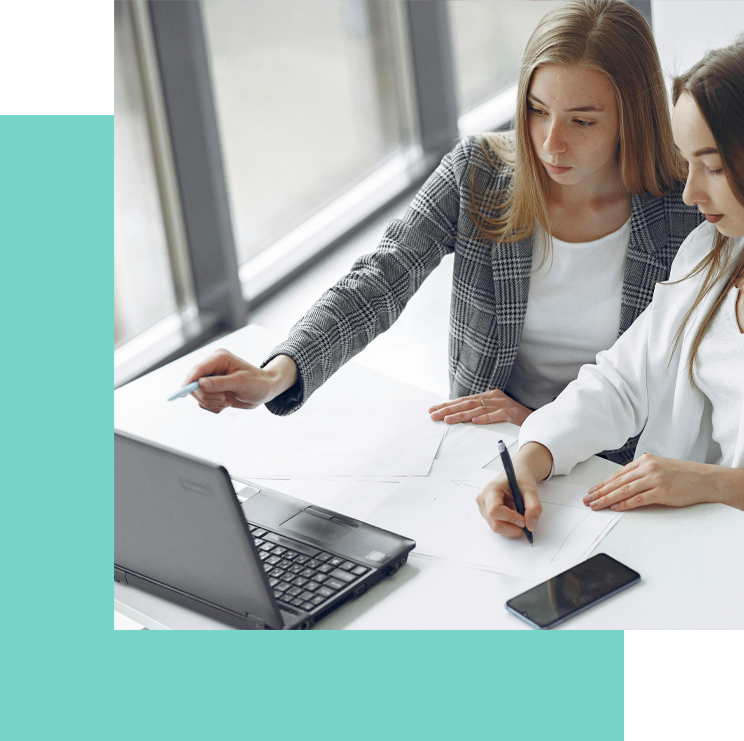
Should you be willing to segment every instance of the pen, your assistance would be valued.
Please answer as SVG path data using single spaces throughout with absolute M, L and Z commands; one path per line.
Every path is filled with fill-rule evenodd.
M 182 397 L 189 395 L 200 387 L 200 382 L 197 380 L 187 385 L 169 397 L 169 401 Z
M 510 455 L 506 446 L 502 440 L 498 440 L 498 448 L 500 455 L 508 480 L 514 500 L 517 512 L 524 517 L 525 510 L 523 498 L 517 483 Z M 525 526 L 523 530 L 530 544 L 533 545 L 533 534 Z

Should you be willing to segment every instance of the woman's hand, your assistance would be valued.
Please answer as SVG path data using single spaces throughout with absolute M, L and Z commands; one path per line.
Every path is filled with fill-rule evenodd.
M 487 424 L 499 422 L 508 422 L 520 426 L 533 411 L 512 399 L 501 390 L 491 390 L 486 392 L 456 399 L 431 407 L 429 411 L 432 420 L 437 421 L 443 420 L 448 424 L 454 424 L 464 422 L 472 422 L 476 424 Z
M 527 443 L 514 455 L 513 463 L 516 479 L 524 501 L 525 509 L 524 517 L 517 512 L 507 477 L 503 472 L 488 484 L 476 497 L 480 513 L 493 531 L 503 536 L 515 538 L 524 537 L 523 526 L 533 532 L 537 526 L 542 510 L 537 491 L 537 482 L 547 477 L 552 467 L 552 456 L 547 448 L 537 443 Z
M 624 511 L 651 504 L 660 504 L 675 507 L 681 507 L 703 502 L 723 502 L 744 510 L 744 471 L 720 466 L 667 458 L 646 454 L 617 471 L 610 478 L 590 489 L 584 500 L 585 504 L 596 510 L 608 507 L 616 511 Z
M 292 359 L 283 355 L 277 356 L 262 369 L 248 363 L 224 349 L 220 349 L 208 357 L 205 361 L 194 367 L 184 381 L 184 385 L 200 379 L 200 388 L 192 394 L 197 400 L 201 408 L 216 414 L 229 407 L 241 409 L 253 409 L 271 400 L 297 382 L 297 367 Z

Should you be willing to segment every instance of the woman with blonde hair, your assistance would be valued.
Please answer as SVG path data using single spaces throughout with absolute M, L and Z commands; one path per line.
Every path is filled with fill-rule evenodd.
M 673 264 L 670 282 L 657 285 L 651 305 L 611 349 L 598 355 L 596 365 L 587 365 L 555 401 L 534 413 L 522 427 L 514 467 L 526 506 L 524 519 L 515 512 L 506 477 L 497 478 L 476 497 L 481 513 L 493 530 L 506 536 L 521 537 L 524 520 L 532 531 L 541 512 L 535 483 L 553 473 L 564 473 L 602 448 L 641 432 L 635 460 L 590 490 L 584 502 L 594 509 L 628 510 L 649 504 L 684 506 L 701 502 L 721 502 L 744 510 L 744 286 L 744 38 L 731 46 L 708 53 L 704 59 L 674 81 L 673 137 L 689 168 L 683 197 L 686 203 L 696 206 L 706 219 L 684 242 Z
M 358 259 L 350 272 L 326 292 L 259 369 L 222 350 L 194 368 L 185 382 L 208 376 L 194 394 L 201 407 L 216 413 L 229 406 L 247 410 L 265 403 L 271 412 L 282 415 L 296 411 L 323 382 L 395 321 L 412 295 L 446 255 L 454 254 L 449 347 L 450 401 L 429 410 L 433 419 L 453 423 L 523 422 L 533 410 L 553 400 L 577 374 L 579 369 L 622 335 L 651 300 L 655 282 L 667 279 L 674 254 L 701 217 L 681 200 L 682 163 L 674 149 L 664 82 L 651 30 L 639 12 L 620 0 L 578 0 L 562 4 L 543 18 L 527 44 L 519 80 L 514 132 L 465 138 L 445 158 L 423 186 L 402 219 L 392 220 L 375 252 Z M 614 457 L 630 460 L 633 441 Z

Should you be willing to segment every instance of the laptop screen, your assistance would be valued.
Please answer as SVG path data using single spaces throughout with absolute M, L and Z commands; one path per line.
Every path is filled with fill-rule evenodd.
M 271 627 L 282 627 L 282 620 L 269 595 L 261 562 L 254 557 L 252 539 L 226 470 L 220 466 L 183 455 L 117 432 L 115 439 L 115 565 L 243 615 L 249 613 L 262 619 Z

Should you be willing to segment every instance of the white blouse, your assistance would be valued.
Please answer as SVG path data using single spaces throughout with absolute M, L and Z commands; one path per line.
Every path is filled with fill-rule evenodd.
M 693 377 L 697 386 L 712 403 L 712 438 L 721 448 L 721 458 L 716 462 L 720 465 L 732 466 L 742 408 L 744 392 L 744 336 L 739 327 L 736 312 L 738 289 L 734 287 L 727 294 L 718 310 L 711 320 L 701 341 L 693 368 Z
M 588 242 L 572 243 L 553 238 L 552 258 L 531 275 L 528 302 L 520 345 L 505 392 L 520 403 L 535 410 L 554 400 L 577 375 L 582 365 L 595 362 L 596 354 L 611 347 L 617 338 L 620 322 L 621 302 L 625 260 L 630 238 L 630 218 L 620 229 L 599 239 Z M 535 236 L 533 266 L 537 264 L 543 251 L 544 233 L 539 229 Z

